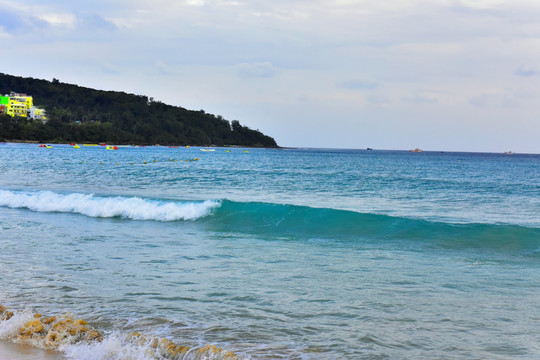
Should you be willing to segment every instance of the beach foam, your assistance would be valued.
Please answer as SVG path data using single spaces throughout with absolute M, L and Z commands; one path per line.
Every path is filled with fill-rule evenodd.
M 153 220 L 162 221 L 195 220 L 210 215 L 214 209 L 220 206 L 220 201 L 188 202 L 155 201 L 136 197 L 99 197 L 89 194 L 74 193 L 66 194 L 55 193 L 50 191 L 28 192 L 20 192 L 4 190 L 0 190 L 0 206 L 15 208 L 24 208 L 40 212 L 53 212 L 76 213 L 92 217 L 118 217 L 135 220 Z
M 0 339 L 37 348 L 61 352 L 69 359 L 102 360 L 200 360 L 204 359 L 227 360 L 242 360 L 239 356 L 231 352 L 212 345 L 207 345 L 202 347 L 178 345 L 168 339 L 144 335 L 139 333 L 124 334 L 117 332 L 105 336 L 82 319 L 74 319 L 71 315 L 53 316 L 48 317 L 38 313 L 34 314 L 29 311 L 14 312 L 0 305 Z

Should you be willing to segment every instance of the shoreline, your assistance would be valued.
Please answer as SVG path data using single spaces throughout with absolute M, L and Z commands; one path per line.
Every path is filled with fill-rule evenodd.
M 5 360 L 65 360 L 65 357 L 59 352 L 50 350 L 46 350 L 34 347 L 30 345 L 13 343 L 5 340 L 0 340 L 0 359 Z

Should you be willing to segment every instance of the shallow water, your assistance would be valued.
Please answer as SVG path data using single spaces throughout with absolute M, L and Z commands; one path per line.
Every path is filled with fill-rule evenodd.
M 372 151 L 231 149 L 202 152 L 197 148 L 131 147 L 109 152 L 100 147 L 53 146 L 50 150 L 31 145 L 0 145 L 0 241 L 1 305 L 49 314 L 73 313 L 101 331 L 117 353 L 134 354 L 123 336 L 135 331 L 195 347 L 211 343 L 249 359 L 387 359 L 538 358 L 540 349 L 540 155 L 518 155 Z M 64 352 L 72 358 L 112 358 L 102 345 L 70 345 Z M 152 358 L 141 352 L 139 358 Z

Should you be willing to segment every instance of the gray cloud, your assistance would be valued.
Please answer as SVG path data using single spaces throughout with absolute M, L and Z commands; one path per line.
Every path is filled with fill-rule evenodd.
M 102 30 L 109 31 L 116 30 L 116 25 L 95 13 L 76 13 L 76 17 L 77 27 L 97 31 Z
M 514 74 L 518 76 L 526 77 L 530 77 L 538 74 L 538 71 L 532 69 L 528 69 L 526 68 L 522 65 L 521 65 L 515 70 Z
M 22 35 L 26 32 L 35 29 L 41 29 L 49 25 L 44 21 L 38 18 L 30 17 L 19 11 L 10 9 L 4 8 L 0 16 L 0 27 L 4 29 L 4 31 L 13 35 Z

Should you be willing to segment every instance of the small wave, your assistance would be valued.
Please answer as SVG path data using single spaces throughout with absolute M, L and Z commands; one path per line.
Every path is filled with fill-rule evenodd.
M 0 339 L 63 353 L 70 359 L 99 360 L 192 360 L 213 359 L 242 360 L 239 356 L 230 351 L 211 345 L 193 347 L 176 344 L 168 339 L 143 335 L 139 333 L 124 334 L 116 332 L 105 336 L 82 319 L 74 319 L 71 315 L 53 316 L 44 316 L 38 313 L 34 314 L 29 311 L 14 312 L 0 305 Z
M 24 208 L 39 212 L 52 212 L 77 213 L 92 217 L 101 217 L 105 218 L 116 217 L 135 220 L 175 221 L 180 220 L 195 220 L 209 215 L 220 206 L 220 201 L 188 202 L 169 202 L 149 200 L 136 197 L 98 197 L 91 194 L 72 193 L 68 194 L 60 194 L 49 191 L 31 192 L 19 192 L 4 190 L 0 190 L 0 206 L 14 208 Z

